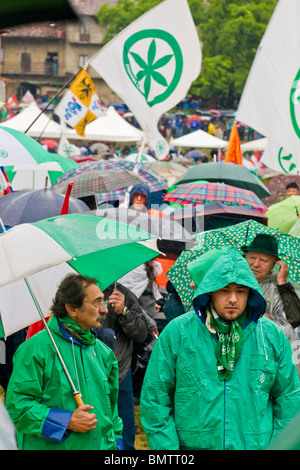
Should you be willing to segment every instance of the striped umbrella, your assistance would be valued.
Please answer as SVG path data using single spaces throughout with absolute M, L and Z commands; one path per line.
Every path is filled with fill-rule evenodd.
M 135 167 L 135 163 L 124 160 L 98 160 L 100 161 L 81 164 L 76 168 L 65 173 L 62 177 L 57 180 L 57 184 L 68 179 L 71 176 L 84 172 L 94 170 L 114 170 L 121 169 L 128 170 L 132 172 Z M 151 192 L 165 189 L 169 187 L 168 181 L 162 176 L 155 171 L 145 165 L 140 165 L 139 168 L 138 175 L 143 178 L 143 182 L 148 184 Z M 103 193 L 97 195 L 98 204 L 105 201 L 120 200 L 124 199 L 127 189 L 120 189 L 116 190 L 112 190 L 111 192 Z
M 220 183 L 186 183 L 177 187 L 165 195 L 165 201 L 171 203 L 175 203 L 183 205 L 190 204 L 204 204 L 212 202 L 219 202 L 223 204 L 235 206 L 243 206 L 248 207 L 262 213 L 266 212 L 267 208 L 259 198 L 251 191 Z

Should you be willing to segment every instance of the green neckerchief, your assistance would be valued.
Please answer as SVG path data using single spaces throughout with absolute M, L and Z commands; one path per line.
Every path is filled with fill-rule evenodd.
M 244 334 L 243 333 L 243 326 L 247 321 L 249 317 L 249 310 L 246 308 L 244 312 L 234 321 L 228 321 L 223 320 L 219 317 L 215 318 L 214 317 L 211 311 L 211 307 L 209 304 L 208 308 L 210 325 L 218 334 L 219 338 L 215 351 L 217 359 L 218 371 L 218 376 L 221 381 L 227 381 L 231 379 L 235 365 L 239 358 L 242 347 Z
M 91 331 L 90 330 L 86 331 L 81 328 L 73 319 L 68 316 L 63 317 L 59 319 L 65 328 L 77 339 L 83 344 L 86 345 L 94 345 L 96 341 L 95 335 L 91 333 Z

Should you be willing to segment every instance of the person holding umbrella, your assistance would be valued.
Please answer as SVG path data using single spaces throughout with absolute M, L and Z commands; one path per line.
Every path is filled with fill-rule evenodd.
M 97 284 L 97 280 L 77 274 L 69 274 L 60 283 L 51 307 L 52 318 L 48 321 L 48 326 L 67 368 L 68 373 L 76 384 L 83 400 L 75 400 L 65 371 L 51 342 L 49 333 L 44 329 L 20 345 L 15 355 L 13 370 L 8 386 L 6 398 L 6 407 L 17 431 L 18 446 L 22 450 L 115 450 L 122 439 L 122 422 L 118 415 L 117 405 L 118 393 L 118 367 L 116 357 L 110 348 L 96 338 L 92 330 L 100 325 L 107 312 L 103 294 Z
M 267 302 L 267 309 L 266 313 L 270 318 L 281 326 L 289 338 L 291 342 L 296 339 L 294 329 L 300 325 L 300 300 L 292 284 L 287 281 L 289 270 L 287 263 L 280 259 L 278 255 L 278 244 L 274 236 L 267 234 L 257 234 L 249 246 L 242 246 L 242 250 L 246 255 L 246 259 L 263 292 L 265 298 Z M 277 274 L 272 272 L 275 265 L 279 265 L 279 270 Z
M 199 256 L 197 272 L 203 274 L 194 279 L 195 285 L 200 281 L 193 302 L 194 310 L 174 319 L 164 328 L 155 345 L 150 358 L 142 388 L 140 411 L 142 424 L 152 450 L 205 450 L 264 450 L 285 425 L 292 420 L 300 408 L 300 382 L 293 360 L 292 349 L 286 336 L 278 326 L 264 315 L 266 303 L 261 290 L 248 264 L 235 246 L 221 254 L 212 249 L 205 255 L 205 266 L 201 265 L 203 258 Z

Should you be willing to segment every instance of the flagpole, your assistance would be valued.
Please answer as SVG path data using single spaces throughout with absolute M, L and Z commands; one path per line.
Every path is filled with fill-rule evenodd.
M 133 169 L 133 173 L 138 174 L 140 165 L 141 159 L 145 145 L 147 136 L 147 134 L 145 131 L 144 133 L 140 149 L 139 150 L 137 158 Z M 119 203 L 119 207 L 129 208 L 130 194 L 130 193 L 132 186 L 131 186 L 129 187 L 128 187 L 124 197 L 124 201 L 120 204 Z
M 146 142 L 146 140 L 148 136 L 147 131 L 144 131 L 143 137 L 136 161 L 135 166 L 133 170 L 133 172 L 138 174 L 139 168 L 144 150 Z
M 61 93 L 76 77 L 84 67 L 83 67 L 79 69 L 65 84 L 56 94 L 52 99 L 50 102 L 48 102 L 44 109 L 41 112 L 32 122 L 29 126 L 25 131 L 25 135 L 27 133 L 32 126 L 37 120 L 48 108 L 56 99 Z M 41 134 L 37 140 L 39 140 L 40 139 L 42 134 Z

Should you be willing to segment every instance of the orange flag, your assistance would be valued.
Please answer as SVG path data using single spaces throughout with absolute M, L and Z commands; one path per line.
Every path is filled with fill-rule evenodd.
M 232 127 L 232 128 L 229 139 L 229 143 L 226 154 L 225 161 L 226 162 L 230 162 L 241 165 L 243 164 L 242 153 L 240 145 L 240 141 L 237 127 L 235 123 L 234 123 Z

